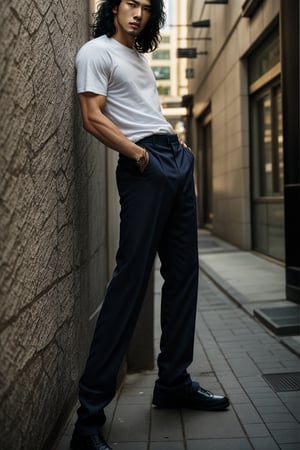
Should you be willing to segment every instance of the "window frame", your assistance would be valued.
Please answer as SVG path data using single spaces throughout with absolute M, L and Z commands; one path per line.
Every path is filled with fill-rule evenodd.
M 273 201 L 271 199 L 283 199 L 284 195 L 283 190 L 279 191 L 280 181 L 279 154 L 278 135 L 277 99 L 276 91 L 281 88 L 280 76 L 276 78 L 260 89 L 251 95 L 250 101 L 251 105 L 251 129 L 253 134 L 254 130 L 260 122 L 258 116 L 258 101 L 268 95 L 271 103 L 271 144 L 272 180 L 272 195 L 263 195 L 261 187 L 264 185 L 264 172 L 262 159 L 263 155 L 261 143 L 263 138 L 261 135 L 261 129 L 256 130 L 259 136 L 256 140 L 255 144 L 258 145 L 257 154 L 252 156 L 252 170 L 259 170 L 259 186 L 254 185 L 253 188 L 255 193 L 252 199 L 255 203 L 261 199 Z M 253 136 L 251 136 L 252 145 L 251 146 L 253 151 L 254 142 L 253 141 Z M 252 178 L 252 183 L 255 183 L 253 176 Z

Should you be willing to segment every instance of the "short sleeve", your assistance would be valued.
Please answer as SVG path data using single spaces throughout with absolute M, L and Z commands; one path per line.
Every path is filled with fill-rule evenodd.
M 96 94 L 107 96 L 109 74 L 109 63 L 107 53 L 104 49 L 98 49 L 89 42 L 78 51 L 76 58 L 77 82 L 77 93 L 92 92 Z

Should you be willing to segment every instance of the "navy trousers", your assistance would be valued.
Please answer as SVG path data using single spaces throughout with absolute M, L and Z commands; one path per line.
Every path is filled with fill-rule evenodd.
M 121 207 L 120 219 L 120 238 L 119 247 L 116 257 L 116 266 L 99 315 L 85 370 L 79 382 L 79 400 L 78 419 L 75 426 L 78 432 L 85 435 L 99 432 L 105 421 L 104 408 L 112 399 L 115 394 L 117 375 L 134 330 L 142 304 L 155 257 L 158 252 L 161 263 L 161 273 L 164 280 L 161 301 L 161 333 L 160 353 L 158 357 L 158 377 L 157 384 L 170 389 L 185 387 L 192 382 L 186 368 L 192 363 L 198 283 L 198 256 L 196 206 L 193 175 L 194 157 L 191 151 L 180 143 L 176 135 L 154 135 L 141 140 L 138 144 L 147 149 L 150 156 L 149 163 L 142 174 L 133 160 L 120 155 L 116 174 Z

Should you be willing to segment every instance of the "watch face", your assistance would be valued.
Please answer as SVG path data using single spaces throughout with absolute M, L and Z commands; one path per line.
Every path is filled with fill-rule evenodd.
M 143 156 L 141 157 L 137 160 L 137 164 L 139 165 L 143 165 L 145 163 L 146 159 L 146 158 L 147 157 Z

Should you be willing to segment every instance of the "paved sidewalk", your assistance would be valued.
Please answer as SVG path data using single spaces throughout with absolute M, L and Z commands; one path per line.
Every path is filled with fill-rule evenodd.
M 216 393 L 225 393 L 231 398 L 231 407 L 225 412 L 200 412 L 184 410 L 158 410 L 151 406 L 152 389 L 156 378 L 156 371 L 127 375 L 117 396 L 106 410 L 108 420 L 103 434 L 115 450 L 271 450 L 275 449 L 290 450 L 300 450 L 300 379 L 300 361 L 297 352 L 298 338 L 293 338 L 293 353 L 283 339 L 271 334 L 253 315 L 254 306 L 284 302 L 284 268 L 247 252 L 243 252 L 201 231 L 199 237 L 200 279 L 194 362 L 190 369 L 193 379 L 198 380 L 203 387 Z M 160 331 L 159 326 L 159 309 L 161 278 L 157 266 L 155 272 L 155 307 L 156 311 L 155 334 L 155 348 L 158 353 Z M 75 418 L 74 412 L 55 450 L 68 450 Z

